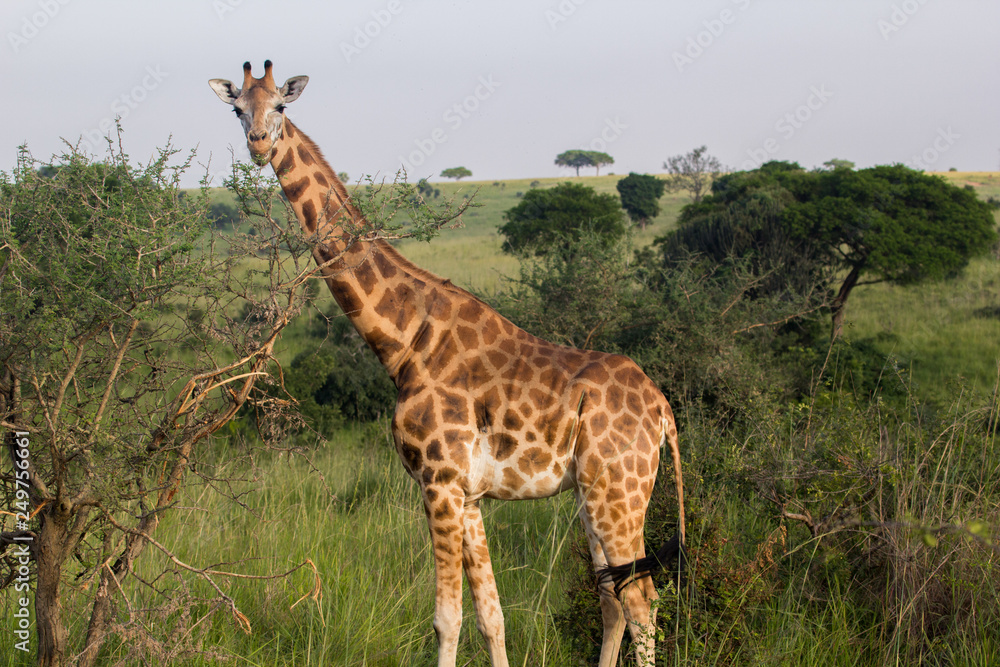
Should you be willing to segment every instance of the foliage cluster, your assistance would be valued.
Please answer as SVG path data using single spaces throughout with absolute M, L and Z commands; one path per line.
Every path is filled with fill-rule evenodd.
M 441 177 L 448 178 L 452 178 L 456 180 L 460 180 L 463 178 L 472 176 L 472 171 L 463 166 L 444 169 L 441 173 Z
M 818 284 L 829 291 L 834 339 L 841 333 L 845 308 L 849 295 L 857 285 L 886 281 L 902 285 L 948 277 L 965 267 L 970 257 L 984 252 L 997 240 L 996 225 L 989 206 L 967 190 L 900 165 L 874 167 L 857 171 L 842 167 L 827 171 L 806 171 L 794 163 L 771 162 L 752 172 L 738 172 L 720 177 L 713 183 L 711 195 L 683 210 L 677 231 L 661 241 L 667 263 L 696 254 L 717 265 L 733 256 L 750 259 L 766 291 L 789 289 L 801 294 Z
M 686 154 L 672 156 L 665 161 L 663 166 L 669 174 L 666 180 L 665 185 L 668 191 L 687 191 L 693 203 L 698 203 L 711 187 L 715 179 L 724 171 L 724 167 L 718 159 L 708 154 L 706 146 L 700 146 Z
M 295 356 L 285 374 L 284 389 L 298 400 L 300 413 L 310 427 L 328 436 L 352 422 L 370 422 L 391 414 L 396 398 L 396 389 L 386 371 L 337 307 L 330 316 L 317 315 L 313 340 L 319 342 L 317 349 L 307 349 Z
M 543 255 L 553 248 L 566 248 L 586 231 L 593 232 L 598 239 L 614 242 L 625 234 L 624 216 L 617 198 L 610 194 L 598 194 L 588 186 L 566 182 L 551 188 L 529 190 L 518 204 L 504 214 L 506 223 L 498 229 L 504 237 L 503 250 L 511 253 L 530 252 Z
M 554 164 L 576 169 L 576 176 L 579 176 L 579 169 L 582 167 L 594 167 L 598 176 L 601 166 L 614 163 L 614 158 L 608 154 L 603 152 L 590 150 L 573 149 L 573 150 L 564 151 L 555 158 Z
M 627 212 L 631 220 L 641 228 L 645 227 L 649 221 L 657 216 L 660 210 L 659 201 L 665 190 L 665 182 L 654 176 L 632 173 L 618 182 L 616 186 L 620 196 L 622 208 Z

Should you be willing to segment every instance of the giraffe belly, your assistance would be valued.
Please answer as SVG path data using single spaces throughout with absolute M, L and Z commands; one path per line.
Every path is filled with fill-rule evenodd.
M 500 461 L 488 445 L 488 435 L 482 434 L 474 450 L 474 462 L 470 469 L 470 487 L 475 489 L 475 497 L 486 497 L 509 500 L 543 498 L 557 494 L 573 486 L 575 475 L 569 456 L 556 457 L 547 447 L 532 446 L 529 442 L 522 443 L 513 454 Z

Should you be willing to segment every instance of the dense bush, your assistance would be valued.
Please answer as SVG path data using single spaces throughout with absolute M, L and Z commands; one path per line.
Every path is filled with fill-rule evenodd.
M 502 248 L 506 252 L 544 254 L 555 248 L 567 248 L 584 233 L 592 232 L 610 245 L 624 236 L 626 229 L 624 222 L 625 217 L 617 198 L 610 194 L 599 194 L 591 187 L 567 182 L 551 188 L 530 190 L 519 203 L 504 214 L 506 223 L 498 229 L 505 238 Z
M 627 212 L 632 221 L 644 229 L 650 220 L 659 214 L 659 200 L 664 193 L 665 185 L 664 181 L 654 176 L 630 172 L 628 176 L 618 181 L 616 188 L 619 193 L 623 209 Z
M 523 258 L 519 276 L 508 281 L 505 289 L 489 297 L 503 314 L 535 335 L 566 345 L 624 354 L 635 359 L 673 402 L 706 401 L 725 410 L 735 410 L 764 386 L 795 389 L 808 386 L 809 370 L 801 377 L 800 357 L 775 355 L 775 346 L 801 345 L 809 323 L 795 316 L 811 309 L 807 299 L 786 293 L 749 298 L 757 281 L 745 259 L 715 266 L 692 259 L 665 270 L 651 251 L 633 255 L 628 237 L 610 245 L 601 235 L 591 232 L 541 256 Z
M 355 331 L 345 316 L 330 318 L 328 334 L 325 341 L 315 349 L 303 351 L 295 357 L 285 375 L 285 387 L 288 393 L 299 401 L 301 414 L 310 426 L 326 436 L 347 421 L 371 421 L 391 413 L 396 400 L 396 388 L 374 354 Z M 321 328 L 325 331 L 326 318 L 319 318 L 323 324 Z

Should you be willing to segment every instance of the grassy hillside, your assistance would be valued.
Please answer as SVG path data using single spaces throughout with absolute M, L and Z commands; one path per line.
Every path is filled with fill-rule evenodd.
M 455 283 L 468 288 L 488 290 L 497 284 L 499 275 L 516 275 L 517 260 L 500 252 L 502 238 L 496 229 L 504 223 L 503 213 L 518 203 L 520 195 L 534 187 L 545 188 L 564 182 L 575 182 L 590 186 L 600 193 L 617 194 L 616 185 L 622 176 L 611 175 L 596 177 L 564 178 L 448 183 L 433 184 L 442 191 L 442 197 L 458 196 L 475 193 L 475 201 L 483 206 L 472 210 L 464 216 L 463 228 L 445 231 L 431 243 L 404 241 L 398 245 L 401 251 L 414 262 L 439 274 L 451 278 Z M 690 200 L 685 194 L 667 194 L 661 201 L 661 213 L 643 230 L 637 230 L 634 241 L 640 246 L 648 244 L 671 229 L 682 206 Z

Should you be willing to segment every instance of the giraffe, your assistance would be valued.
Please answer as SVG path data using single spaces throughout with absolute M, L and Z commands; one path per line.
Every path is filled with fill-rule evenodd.
M 251 157 L 261 168 L 270 162 L 303 230 L 315 238 L 314 257 L 333 296 L 393 379 L 399 393 L 390 431 L 404 468 L 420 487 L 433 550 L 436 590 L 433 626 L 438 639 L 438 666 L 454 667 L 462 618 L 462 573 L 467 578 L 480 631 L 494 667 L 507 667 L 503 617 L 479 507 L 481 498 L 526 499 L 547 497 L 572 488 L 598 577 L 603 626 L 600 666 L 616 665 L 625 626 L 633 636 L 638 663 L 652 665 L 656 591 L 647 575 L 684 549 L 683 493 L 677 432 L 671 408 L 655 384 L 627 357 L 555 345 L 521 330 L 470 293 L 412 264 L 384 240 L 353 240 L 343 231 L 343 222 L 363 223 L 345 188 L 313 142 L 282 113 L 302 93 L 309 77 L 294 76 L 278 89 L 268 59 L 263 77 L 254 79 L 250 62 L 245 63 L 242 89 L 221 78 L 208 82 L 223 102 L 231 105 L 242 123 Z M 679 507 L 679 534 L 655 555 L 645 555 L 643 536 L 644 519 L 664 441 L 671 449 Z

